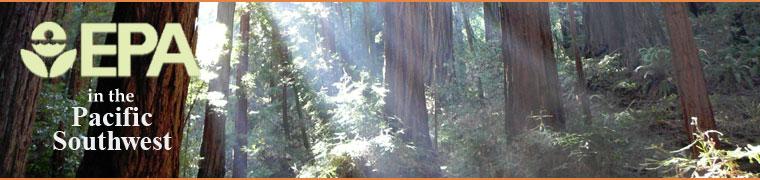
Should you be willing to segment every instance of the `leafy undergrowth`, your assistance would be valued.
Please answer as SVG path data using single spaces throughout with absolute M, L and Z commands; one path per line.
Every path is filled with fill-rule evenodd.
M 710 130 L 703 131 L 698 129 L 693 135 L 695 139 L 694 142 L 679 150 L 668 152 L 660 149 L 661 152 L 672 154 L 673 156 L 665 160 L 655 161 L 649 164 L 653 170 L 660 170 L 664 173 L 677 177 L 706 178 L 755 178 L 760 177 L 760 146 L 747 145 L 742 147 L 737 147 L 733 150 L 727 150 L 724 148 L 719 148 L 720 144 L 715 142 L 710 139 L 711 136 L 716 137 L 724 136 L 721 132 Z M 696 147 L 698 154 L 696 158 L 689 158 L 694 154 L 684 153 Z M 696 119 L 693 119 L 692 125 L 695 125 Z

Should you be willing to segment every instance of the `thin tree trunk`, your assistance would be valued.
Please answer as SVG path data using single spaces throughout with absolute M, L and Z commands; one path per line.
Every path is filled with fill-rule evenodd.
M 38 24 L 51 18 L 54 3 L 1 3 L 0 10 L 0 35 L 3 41 L 13 43 L 1 43 L 0 48 L 5 52 L 0 54 L 0 91 L 0 136 L 0 177 L 22 177 L 25 172 L 27 151 L 30 144 L 37 99 L 41 84 L 40 78 L 29 71 L 23 64 L 18 53 L 19 49 L 32 50 L 30 38 L 33 30 Z
M 504 63 L 509 73 L 505 76 L 511 87 L 521 87 L 512 89 L 509 93 L 510 102 L 505 102 L 509 111 L 507 115 L 508 132 L 518 133 L 542 123 L 561 130 L 564 126 L 559 98 L 558 78 L 556 64 L 553 54 L 553 45 L 551 36 L 548 7 L 548 3 L 503 3 L 501 8 L 502 14 L 502 54 Z
M 459 3 L 461 11 L 462 11 L 462 18 L 464 23 L 465 31 L 467 38 L 468 47 L 471 51 L 475 51 L 474 48 L 475 35 L 474 34 L 473 27 L 472 27 L 469 14 L 469 10 L 466 4 L 462 3 Z
M 77 59 L 74 63 L 73 67 L 69 70 L 69 77 L 66 84 L 67 88 L 67 94 L 69 99 L 75 100 L 77 96 L 82 89 L 83 83 L 88 82 L 88 80 L 82 77 L 80 71 L 81 64 L 79 64 L 81 58 L 77 57 Z M 78 19 L 84 19 L 89 12 L 87 9 L 88 6 L 87 3 L 81 3 L 81 9 L 78 13 L 79 15 Z M 81 33 L 77 33 L 72 37 L 76 38 L 70 41 L 74 42 L 72 47 L 79 48 L 81 41 L 80 43 L 81 38 L 80 37 Z
M 248 72 L 249 64 L 249 58 L 250 28 L 250 12 L 243 12 L 240 19 L 241 47 L 241 52 L 239 60 L 239 63 L 236 75 L 236 83 L 239 88 L 237 89 L 236 94 L 238 100 L 236 104 L 237 108 L 235 125 L 236 133 L 236 145 L 233 150 L 234 157 L 233 164 L 233 177 L 246 177 L 248 170 L 248 159 L 247 161 L 248 154 L 242 149 L 248 146 L 249 129 L 248 110 L 247 87 L 243 82 L 242 77 Z
M 587 91 L 586 80 L 583 68 L 583 64 L 580 53 L 576 37 L 577 37 L 576 28 L 576 18 L 574 9 L 574 5 L 572 3 L 568 3 L 567 8 L 567 13 L 570 19 L 569 25 L 569 29 L 571 36 L 571 48 L 573 52 L 573 56 L 575 63 L 575 68 L 577 76 L 576 89 L 578 92 L 576 99 L 580 102 L 580 106 L 584 121 L 588 125 L 592 124 L 592 119 Z
M 149 151 L 138 150 L 134 151 L 85 151 L 77 176 L 82 177 L 177 177 L 179 173 L 180 150 L 183 137 L 184 120 L 182 116 L 189 83 L 189 78 L 184 66 L 180 64 L 169 64 L 164 66 L 160 75 L 154 78 L 148 78 L 144 76 L 152 60 L 152 53 L 141 56 L 133 56 L 131 78 L 99 78 L 96 93 L 106 93 L 114 89 L 119 89 L 125 93 L 134 93 L 134 102 L 102 102 L 92 103 L 90 113 L 111 113 L 117 107 L 138 107 L 140 113 L 150 113 L 154 115 L 151 119 L 152 126 L 126 127 L 90 127 L 88 131 L 88 137 L 95 137 L 107 131 L 113 131 L 115 137 L 159 137 L 168 134 L 172 137 L 168 143 L 172 146 L 171 150 Z M 181 24 L 186 38 L 194 52 L 196 39 L 195 22 L 198 12 L 198 3 L 116 3 L 113 22 L 146 22 L 155 27 L 159 35 L 167 23 L 176 22 Z M 103 57 L 102 66 L 116 66 L 116 56 L 107 56 Z M 107 38 L 107 44 L 115 44 L 117 40 L 116 34 L 109 34 Z M 138 36 L 134 36 L 131 43 L 139 43 L 144 41 Z M 172 45 L 169 52 L 177 52 L 177 46 Z
M 54 8 L 51 20 L 54 22 L 58 23 L 60 25 L 65 29 L 70 29 L 71 23 L 66 22 L 67 18 L 66 17 L 70 16 L 72 8 L 72 3 L 67 2 L 64 2 L 60 3 L 55 3 Z M 48 79 L 47 79 L 50 84 L 56 84 L 60 83 L 62 78 L 59 76 L 60 77 L 55 77 Z
M 309 121 L 303 113 L 302 111 L 303 107 L 302 99 L 303 99 L 301 91 L 302 91 L 304 87 L 298 88 L 298 86 L 294 86 L 295 100 L 296 112 L 299 119 L 300 126 L 299 131 L 300 129 L 300 139 L 302 143 L 302 144 L 309 155 L 311 158 L 311 145 L 309 137 L 309 135 L 307 132 L 307 125 Z
M 370 3 L 366 2 L 362 2 L 363 18 L 363 23 L 364 37 L 366 38 L 365 43 L 366 48 L 368 56 L 371 57 L 372 53 L 373 54 L 372 50 L 372 46 L 374 39 L 374 37 L 372 37 L 371 29 L 372 27 L 372 23 L 369 16 L 370 10 Z
M 697 128 L 703 132 L 710 130 L 716 130 L 716 125 L 714 118 L 703 75 L 702 66 L 698 56 L 698 50 L 695 43 L 691 23 L 688 17 L 685 3 L 663 3 L 668 32 L 670 37 L 671 55 L 671 62 L 674 68 L 682 113 L 682 118 L 689 140 L 694 140 L 692 134 L 697 132 Z M 719 144 L 716 133 L 712 133 L 710 137 L 714 143 Z M 697 157 L 699 151 L 697 147 L 692 147 L 692 157 Z M 692 118 L 696 118 L 696 127 L 692 122 Z
M 275 21 L 271 21 L 272 23 L 272 43 L 275 59 L 277 62 L 277 69 L 279 73 L 280 80 L 279 84 L 281 89 L 280 95 L 278 97 L 281 103 L 280 108 L 281 110 L 283 134 L 288 142 L 292 139 L 292 134 L 290 118 L 288 114 L 289 105 L 288 104 L 288 97 L 287 92 L 292 82 L 292 74 L 289 68 L 290 60 L 291 56 L 286 43 L 287 43 L 280 30 L 280 29 Z
M 345 50 L 337 40 L 336 33 L 343 33 L 347 32 L 339 29 L 335 29 L 332 22 L 335 22 L 338 27 L 345 27 L 345 23 L 341 20 L 337 21 L 332 21 L 329 17 L 318 17 L 319 25 L 319 30 L 318 32 L 319 36 L 323 38 L 321 42 L 320 41 L 320 46 L 326 50 L 325 57 L 326 59 L 330 59 L 333 55 L 337 55 L 338 59 L 340 63 L 340 71 L 334 71 L 335 75 L 339 79 L 345 72 L 354 80 L 358 80 L 359 77 L 357 77 L 351 68 L 354 65 L 351 54 Z M 337 89 L 330 89 L 336 93 L 337 93 Z M 343 7 L 339 5 L 334 8 L 340 8 Z M 341 12 L 340 10 L 332 10 L 334 11 Z M 339 19 L 343 19 L 342 17 Z
M 65 155 L 66 151 L 64 150 L 53 150 L 53 152 L 51 158 L 51 162 L 50 162 L 52 169 L 50 172 L 50 176 L 53 177 L 61 177 L 61 176 L 64 171 Z M 64 121 L 59 121 L 58 124 L 57 131 L 65 131 L 65 126 L 63 122 Z
M 280 96 L 281 106 L 282 125 L 284 134 L 287 140 L 291 140 L 291 130 L 290 119 L 288 114 L 288 110 L 289 106 L 288 105 L 288 101 L 287 97 L 288 97 L 287 93 L 288 89 L 288 83 L 284 82 L 283 82 L 281 86 L 281 94 Z
M 462 17 L 467 38 L 468 48 L 471 52 L 475 52 L 475 41 L 477 41 L 476 37 L 475 37 L 473 28 L 471 24 L 470 17 L 470 11 L 468 5 L 464 3 L 459 3 L 462 13 Z M 475 83 L 478 99 L 481 105 L 485 105 L 485 93 L 483 88 L 483 84 L 481 79 L 479 76 L 475 76 Z

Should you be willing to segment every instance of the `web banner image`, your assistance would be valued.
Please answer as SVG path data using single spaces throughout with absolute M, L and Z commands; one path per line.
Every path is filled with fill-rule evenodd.
M 160 2 L 91 0 L 85 3 L 65 0 L 58 2 L 0 2 L 0 109 L 0 178 L 384 178 L 458 178 L 760 178 L 760 20 L 760 2 L 625 2 L 529 1 L 525 2 L 427 1 L 364 0 L 356 2 L 230 2 Z

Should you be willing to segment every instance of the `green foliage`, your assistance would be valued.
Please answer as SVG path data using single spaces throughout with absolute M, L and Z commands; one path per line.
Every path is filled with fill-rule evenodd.
M 704 64 L 705 76 L 711 89 L 715 92 L 726 94 L 752 90 L 760 81 L 760 61 L 757 59 L 760 54 L 760 38 L 757 38 L 757 33 L 760 28 L 756 22 L 750 19 L 760 16 L 760 6 L 754 3 L 714 3 L 715 12 L 706 14 L 697 18 L 695 38 L 700 48 L 700 58 Z M 742 29 L 745 34 L 741 34 Z
M 750 167 L 760 165 L 760 147 L 751 145 L 747 145 L 743 147 L 738 147 L 733 150 L 726 150 L 718 148 L 718 144 L 711 140 L 714 137 L 719 137 L 724 134 L 714 130 L 703 131 L 698 129 L 693 135 L 694 139 L 693 143 L 679 150 L 670 152 L 675 155 L 668 159 L 652 163 L 656 166 L 651 169 L 663 170 L 666 174 L 671 174 L 677 177 L 706 178 L 741 178 L 760 177 L 760 174 L 748 172 L 740 167 L 740 164 Z M 695 147 L 699 155 L 695 158 L 686 157 L 683 152 L 690 150 Z M 692 121 L 692 125 L 697 126 L 695 117 Z
M 185 112 L 185 120 L 184 139 L 202 139 L 203 123 L 203 112 L 206 106 L 205 93 L 201 93 L 206 91 L 207 87 L 206 83 L 198 79 L 192 79 L 188 88 L 189 95 L 186 100 L 187 108 Z M 199 161 L 201 158 L 199 154 L 202 141 L 194 140 L 182 141 L 181 148 L 183 149 L 180 153 L 180 177 L 195 177 L 197 174 Z
M 37 110 L 34 123 L 32 139 L 32 143 L 29 149 L 27 160 L 27 171 L 26 173 L 28 177 L 74 177 L 79 164 L 79 160 L 83 154 L 83 150 L 63 150 L 58 152 L 63 154 L 62 170 L 53 166 L 53 147 L 55 144 L 53 140 L 53 134 L 57 131 L 62 130 L 66 132 L 66 137 L 81 136 L 86 136 L 86 123 L 81 127 L 71 127 L 73 110 L 72 107 L 88 107 L 86 96 L 83 91 L 78 95 L 76 100 L 68 99 L 66 93 L 63 83 L 52 84 L 50 83 L 44 83 L 37 104 Z M 63 130 L 58 128 L 63 126 Z

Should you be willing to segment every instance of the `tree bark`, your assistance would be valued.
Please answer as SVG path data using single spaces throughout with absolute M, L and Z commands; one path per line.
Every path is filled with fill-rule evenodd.
M 702 66 L 698 56 L 698 50 L 695 43 L 690 20 L 689 20 L 685 3 L 663 3 L 668 32 L 670 37 L 671 55 L 671 62 L 674 68 L 682 113 L 682 118 L 687 135 L 690 141 L 695 139 L 692 134 L 697 132 L 697 128 L 703 132 L 710 130 L 716 130 L 716 125 L 714 118 L 703 75 Z M 717 135 L 713 132 L 709 138 L 718 145 Z M 692 157 L 697 157 L 699 151 L 696 147 L 692 147 Z M 692 123 L 692 117 L 697 119 L 696 126 Z
M 390 90 L 385 98 L 385 114 L 391 119 L 395 119 L 401 123 L 405 131 L 401 138 L 415 145 L 421 153 L 416 160 L 420 162 L 433 162 L 431 163 L 421 163 L 416 167 L 410 167 L 415 174 L 401 175 L 405 177 L 440 177 L 440 170 L 435 162 L 436 154 L 433 150 L 429 133 L 428 118 L 425 102 L 425 80 L 426 56 L 428 48 L 425 38 L 429 32 L 427 25 L 430 18 L 428 3 L 387 3 L 383 9 L 385 22 L 384 27 L 386 61 L 385 72 L 386 87 Z
M 502 16 L 502 52 L 503 62 L 508 73 L 505 78 L 511 87 L 520 87 L 512 89 L 508 92 L 510 101 L 504 102 L 509 110 L 506 122 L 510 132 L 515 134 L 534 127 L 540 122 L 560 130 L 565 126 L 559 97 L 559 88 L 556 64 L 553 54 L 553 47 L 549 20 L 548 3 L 503 3 L 501 8 Z
M 470 13 L 468 8 L 466 4 L 462 3 L 460 3 L 460 8 L 462 12 L 462 17 L 467 38 L 468 48 L 472 51 L 474 51 L 474 44 L 475 38 L 474 31 L 471 24 L 469 13 Z
M 583 117 L 584 123 L 588 125 L 592 124 L 592 118 L 590 109 L 589 104 L 588 93 L 586 82 L 585 74 L 583 68 L 583 64 L 578 45 L 577 40 L 576 18 L 575 13 L 574 6 L 572 3 L 568 3 L 567 9 L 567 13 L 570 19 L 569 22 L 569 29 L 571 36 L 571 48 L 573 52 L 573 56 L 575 63 L 575 67 L 577 78 L 576 86 L 577 94 L 576 98 L 579 102 L 579 103 Z
M 72 3 L 66 2 L 62 2 L 60 3 L 56 3 L 53 8 L 52 16 L 51 21 L 57 23 L 63 27 L 66 30 L 70 29 L 71 23 L 67 23 L 66 20 L 66 16 L 70 16 L 72 8 Z M 60 83 L 62 78 L 59 76 L 60 77 L 55 77 L 47 79 L 47 81 L 51 84 L 56 84 Z
M 41 84 L 41 79 L 29 71 L 23 64 L 19 54 L 20 49 L 32 50 L 30 37 L 33 30 L 39 23 L 52 18 L 52 10 L 55 3 L 1 3 L 0 8 L 0 28 L 0 36 L 5 42 L 0 47 L 5 52 L 0 54 L 0 100 L 0 146 L 0 177 L 20 177 L 24 175 L 26 164 L 26 154 L 30 144 L 36 104 Z
M 585 54 L 589 57 L 596 57 L 614 53 L 620 53 L 623 61 L 623 65 L 631 70 L 635 69 L 640 63 L 639 49 L 661 43 L 660 38 L 663 34 L 657 19 L 653 15 L 651 3 L 584 3 L 583 14 L 584 26 L 586 34 L 586 39 Z
M 448 77 L 449 72 L 446 67 L 448 65 L 453 61 L 453 15 L 451 3 L 429 3 L 430 15 L 430 27 L 427 43 L 429 46 L 429 61 L 432 66 L 432 73 L 431 77 L 432 81 L 432 92 L 434 100 L 433 105 L 433 139 L 433 150 L 437 150 L 438 133 L 439 119 L 442 112 L 442 104 L 444 104 L 444 98 L 439 91 L 446 84 L 445 77 Z
M 362 11 L 363 9 L 362 18 L 364 34 L 364 38 L 366 38 L 364 44 L 367 51 L 368 57 L 372 57 L 373 52 L 372 45 L 374 41 L 374 37 L 372 35 L 372 24 L 373 24 L 370 18 L 370 3 L 366 2 L 363 2 L 362 5 Z
M 233 40 L 232 33 L 235 5 L 234 1 L 233 2 L 219 3 L 217 9 L 217 17 L 216 22 L 225 25 L 226 29 L 225 36 L 225 45 L 219 58 L 212 67 L 212 71 L 216 72 L 219 76 L 209 82 L 208 93 L 220 93 L 224 96 L 218 100 L 210 99 L 205 109 L 203 137 L 200 154 L 203 158 L 199 163 L 198 177 L 224 177 L 225 173 L 225 154 L 224 150 L 225 144 L 225 126 L 227 109 L 226 102 L 222 103 L 214 103 L 213 101 L 228 101 L 230 78 L 230 67 L 231 49 Z
M 501 16 L 499 12 L 499 3 L 491 2 L 483 2 L 484 15 L 485 33 L 486 41 L 490 42 L 499 40 L 501 36 L 501 32 L 500 23 Z
M 74 63 L 73 67 L 70 69 L 68 78 L 66 86 L 67 88 L 67 94 L 69 99 L 74 100 L 81 90 L 84 83 L 89 81 L 88 79 L 81 77 L 81 73 L 80 69 L 81 65 L 79 56 Z M 78 13 L 79 15 L 78 19 L 83 19 L 87 16 L 85 14 L 89 12 L 87 9 L 88 6 L 87 3 L 81 3 L 81 9 Z M 74 43 L 72 47 L 79 48 L 80 46 L 80 37 L 81 33 L 77 33 L 73 36 L 75 39 L 69 41 Z M 78 29 L 80 28 L 75 28 Z
M 125 93 L 134 93 L 134 102 L 93 102 L 90 113 L 106 113 L 113 112 L 116 107 L 139 107 L 138 113 L 149 113 L 153 114 L 151 126 L 126 127 L 89 127 L 88 136 L 93 137 L 108 131 L 113 131 L 116 137 L 156 137 L 168 134 L 172 137 L 169 142 L 172 147 L 170 150 L 148 151 L 137 150 L 133 151 L 85 151 L 77 176 L 82 177 L 177 177 L 179 173 L 179 160 L 184 124 L 182 116 L 189 82 L 189 78 L 183 65 L 179 64 L 164 65 L 158 77 L 148 78 L 144 76 L 152 59 L 152 53 L 141 56 L 133 56 L 131 71 L 132 76 L 127 78 L 99 78 L 96 93 L 106 93 L 111 90 L 118 89 Z M 194 52 L 196 39 L 195 22 L 198 13 L 198 3 L 117 3 L 112 22 L 145 22 L 153 25 L 160 35 L 166 23 L 179 22 Z M 101 66 L 116 66 L 116 56 L 104 56 Z M 116 34 L 107 34 L 107 44 L 116 44 L 117 38 Z M 140 43 L 144 40 L 139 36 L 132 36 L 132 43 Z M 169 52 L 177 52 L 177 46 L 170 46 Z
M 615 51 L 623 47 L 623 36 L 625 31 L 623 21 L 621 21 L 622 14 L 621 3 L 583 3 L 583 17 L 586 34 L 586 49 L 590 55 L 593 57 Z
M 241 52 L 239 60 L 239 63 L 236 75 L 236 83 L 238 87 L 236 94 L 238 100 L 236 104 L 237 110 L 235 125 L 236 133 L 236 145 L 233 150 L 234 157 L 233 164 L 233 177 L 246 177 L 248 170 L 248 159 L 247 161 L 248 154 L 242 149 L 248 146 L 249 127 L 248 116 L 248 103 L 247 94 L 248 88 L 243 82 L 242 77 L 248 72 L 249 64 L 249 54 L 248 56 L 250 39 L 250 12 L 243 12 L 240 19 L 241 47 Z

